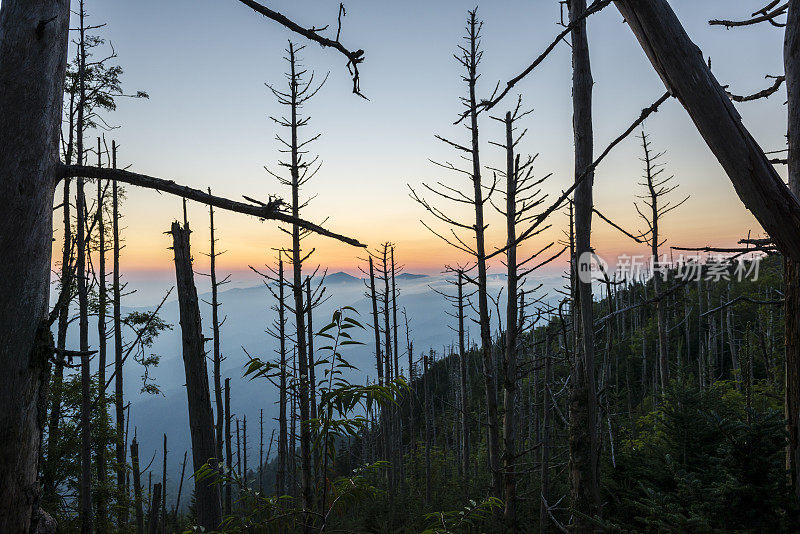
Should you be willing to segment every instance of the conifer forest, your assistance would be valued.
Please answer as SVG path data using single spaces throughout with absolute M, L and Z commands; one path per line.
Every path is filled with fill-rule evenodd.
M 0 534 L 319 533 L 800 532 L 800 0 L 538 0 L 534 2 L 235 0 L 0 0 Z

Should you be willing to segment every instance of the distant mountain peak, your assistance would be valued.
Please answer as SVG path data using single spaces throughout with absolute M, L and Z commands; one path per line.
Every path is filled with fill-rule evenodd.
M 356 282 L 360 281 L 360 279 L 347 273 L 343 272 L 337 272 L 330 274 L 326 275 L 325 280 L 326 283 L 349 283 Z

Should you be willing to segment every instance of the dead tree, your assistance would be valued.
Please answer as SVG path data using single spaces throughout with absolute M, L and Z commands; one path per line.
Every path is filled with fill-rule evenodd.
M 131 462 L 133 475 L 134 495 L 134 502 L 136 526 L 136 530 L 137 534 L 143 534 L 144 530 L 144 520 L 142 498 L 142 492 L 140 476 L 140 472 L 138 448 L 138 442 L 135 435 L 130 445 L 131 455 Z
M 477 100 L 476 91 L 478 68 L 482 55 L 480 48 L 480 33 L 482 24 L 477 17 L 477 12 L 473 10 L 468 13 L 466 46 L 459 46 L 459 54 L 455 57 L 467 72 L 462 78 L 468 86 L 468 96 L 461 99 L 466 109 L 462 116 L 468 118 L 471 143 L 468 147 L 438 136 L 438 138 L 463 154 L 472 164 L 470 170 L 460 169 L 449 163 L 439 164 L 445 168 L 469 177 L 472 187 L 472 196 L 468 195 L 459 190 L 440 183 L 438 189 L 425 185 L 426 189 L 438 197 L 471 207 L 475 214 L 473 223 L 461 222 L 449 216 L 420 196 L 411 188 L 411 196 L 438 220 L 451 227 L 452 237 L 446 237 L 423 222 L 430 231 L 455 248 L 476 258 L 478 273 L 476 283 L 478 290 L 478 305 L 482 356 L 487 408 L 487 433 L 488 465 L 492 480 L 492 492 L 496 497 L 502 494 L 502 473 L 500 467 L 500 451 L 497 402 L 497 384 L 493 353 L 487 290 L 487 279 L 484 206 L 495 189 L 496 182 L 488 187 L 481 181 L 480 144 L 478 128 L 478 117 L 481 110 Z M 474 233 L 474 246 L 469 244 L 457 234 L 456 230 Z M 490 192 L 484 197 L 484 189 Z
M 800 500 L 800 294 L 800 260 L 787 254 L 784 267 L 785 289 L 784 315 L 785 319 L 785 373 L 786 377 L 785 408 L 789 438 L 787 453 L 787 468 L 796 497 Z M 800 199 L 800 7 L 796 0 L 789 0 L 784 43 L 784 59 L 788 101 L 788 177 L 789 189 L 796 199 Z
M 263 473 L 263 462 L 264 458 L 263 453 L 263 409 L 260 409 L 259 418 L 259 458 L 258 475 L 259 493 L 263 493 L 263 481 L 262 477 Z
M 683 199 L 676 203 L 664 201 L 664 197 L 675 190 L 679 186 L 671 184 L 674 176 L 663 177 L 664 165 L 660 160 L 666 152 L 652 153 L 648 136 L 642 131 L 641 139 L 644 156 L 643 160 L 645 167 L 644 182 L 639 184 L 646 188 L 647 193 L 639 197 L 649 209 L 644 212 L 636 206 L 637 211 L 648 227 L 647 231 L 642 233 L 641 238 L 650 246 L 653 269 L 653 278 L 656 303 L 660 379 L 662 392 L 669 383 L 669 371 L 667 329 L 665 308 L 666 304 L 661 297 L 662 289 L 663 268 L 660 261 L 659 248 L 666 240 L 661 238 L 659 224 L 664 215 L 683 204 L 689 197 Z
M 157 483 L 153 486 L 148 525 L 149 523 L 148 534 L 158 534 L 159 532 L 162 498 L 162 483 Z
M 230 378 L 226 378 L 225 381 L 225 432 L 225 444 L 226 450 L 225 454 L 226 470 L 226 475 L 230 478 L 232 475 L 232 438 L 230 422 L 231 420 L 230 394 Z M 232 514 L 232 485 L 229 480 L 225 485 L 225 499 L 224 512 L 226 516 Z
M 310 118 L 300 116 L 300 109 L 321 89 L 325 81 L 315 85 L 313 72 L 306 81 L 304 77 L 307 71 L 301 67 L 297 55 L 304 47 L 296 47 L 290 40 L 286 53 L 290 71 L 286 75 L 289 87 L 285 92 L 267 85 L 280 104 L 290 108 L 290 118 L 273 118 L 276 124 L 289 130 L 290 138 L 287 142 L 280 135 L 276 137 L 290 157 L 289 162 L 280 162 L 281 166 L 289 169 L 291 178 L 287 179 L 276 173 L 269 172 L 278 179 L 280 183 L 291 188 L 291 214 L 295 219 L 300 217 L 300 211 L 308 205 L 308 200 L 300 200 L 300 190 L 319 170 L 318 158 L 306 159 L 308 145 L 321 136 L 315 135 L 303 141 L 299 139 L 300 129 L 308 125 Z M 288 232 L 291 236 L 291 246 L 288 252 L 293 268 L 292 290 L 299 375 L 298 388 L 298 398 L 300 418 L 301 495 L 304 508 L 310 512 L 313 508 L 311 446 L 310 369 L 314 364 L 309 359 L 307 340 L 303 275 L 303 263 L 311 253 L 304 256 L 300 243 L 310 232 L 297 224 L 293 224 Z M 312 520 L 309 515 L 304 523 L 307 529 Z
M 517 145 L 521 142 L 527 130 L 523 130 L 519 135 L 515 135 L 516 123 L 531 112 L 521 110 L 521 97 L 513 112 L 508 111 L 503 119 L 494 118 L 504 123 L 505 142 L 496 144 L 505 150 L 506 168 L 497 172 L 506 179 L 505 206 L 495 206 L 496 210 L 506 218 L 506 239 L 507 297 L 503 368 L 503 395 L 504 409 L 503 432 L 503 451 L 502 455 L 505 505 L 504 516 L 506 530 L 513 531 L 517 529 L 516 506 L 517 497 L 516 466 L 518 456 L 516 452 L 517 424 L 515 419 L 518 372 L 518 338 L 525 322 L 525 310 L 518 306 L 518 300 L 525 277 L 539 267 L 552 261 L 562 254 L 564 250 L 536 264 L 530 264 L 553 246 L 551 242 L 524 260 L 517 261 L 517 252 L 520 245 L 549 227 L 544 225 L 539 231 L 517 238 L 517 226 L 527 224 L 535 218 L 537 208 L 547 199 L 539 186 L 551 175 L 535 180 L 533 173 L 534 156 L 522 161 L 516 150 Z
M 287 353 L 285 328 L 286 324 L 286 304 L 284 292 L 285 285 L 283 262 L 279 255 L 279 281 L 278 324 L 280 377 L 279 416 L 278 468 L 276 480 L 276 491 L 278 496 L 287 495 L 288 443 L 287 406 Z
M 107 301 L 106 278 L 106 253 L 104 212 L 105 206 L 105 190 L 102 182 L 98 179 L 97 184 L 96 213 L 96 224 L 98 240 L 97 246 L 98 266 L 97 278 L 98 304 L 98 389 L 96 405 L 101 412 L 101 418 L 105 420 L 107 416 L 107 410 L 105 390 L 106 378 L 107 350 L 106 315 Z M 104 438 L 98 437 L 96 441 L 96 456 L 98 487 L 97 500 L 98 532 L 106 532 L 108 524 L 108 513 L 106 499 L 105 485 L 107 473 L 106 452 L 107 443 Z M 98 167 L 102 167 L 102 153 L 101 140 L 98 136 L 97 151 Z
M 431 420 L 429 394 L 429 368 L 428 355 L 423 353 L 423 390 L 425 426 L 425 501 L 426 505 L 430 505 L 431 501 Z
M 0 156 L 0 195 L 4 200 L 0 217 L 0 254 L 5 259 L 0 268 L 0 339 L 5 340 L 0 349 L 0 365 L 4 377 L 0 395 L 0 492 L 4 497 L 0 510 L 0 532 L 28 531 L 38 492 L 35 488 L 42 430 L 36 411 L 44 408 L 47 376 L 54 345 L 47 322 L 47 304 L 50 282 L 52 235 L 52 209 L 56 182 L 61 178 L 83 176 L 85 167 L 61 164 L 57 155 L 67 57 L 70 5 L 66 2 L 54 4 L 44 0 L 4 0 L 0 9 L 0 87 L 0 146 L 5 147 Z M 271 11 L 267 16 L 281 25 L 312 40 L 329 44 L 346 56 L 353 67 L 363 60 L 364 51 L 351 52 L 337 40 L 326 39 L 318 32 L 303 28 L 282 15 Z M 175 184 L 145 179 L 140 175 L 112 169 L 103 169 L 106 178 L 175 191 Z M 278 212 L 276 205 L 231 204 L 215 200 L 217 206 L 226 205 L 269 218 L 291 220 L 291 216 Z M 254 10 L 261 5 L 248 0 Z
M 224 417 L 221 366 L 223 359 L 220 348 L 220 329 L 224 319 L 220 322 L 219 313 L 220 304 L 218 297 L 219 287 L 229 282 L 230 276 L 226 276 L 221 280 L 217 280 L 216 265 L 216 258 L 223 253 L 216 252 L 216 242 L 214 220 L 214 207 L 209 205 L 210 250 L 208 255 L 210 259 L 211 300 L 210 305 L 212 309 L 213 362 L 213 373 L 216 414 L 216 457 L 219 462 L 223 457 L 223 451 L 224 435 L 223 431 Z M 210 187 L 208 191 L 211 194 Z
M 125 423 L 125 412 L 123 378 L 123 347 L 121 306 L 120 245 L 120 222 L 119 201 L 120 191 L 116 181 L 112 181 L 112 233 L 113 247 L 112 258 L 113 268 L 112 282 L 114 349 L 115 401 L 117 493 L 121 495 L 125 490 L 126 471 L 125 466 L 126 462 Z M 112 168 L 117 169 L 117 149 L 116 142 L 112 140 Z M 120 514 L 119 518 L 120 526 L 127 524 L 127 507 L 120 507 Z
M 167 435 L 163 433 L 162 477 L 162 484 L 161 486 L 163 489 L 161 497 L 161 520 L 162 529 L 166 531 L 166 501 L 167 459 Z
M 375 349 L 376 363 L 378 378 L 378 384 L 382 386 L 386 384 L 384 372 L 384 359 L 382 354 L 380 336 L 381 330 L 378 317 L 377 293 L 373 257 L 370 253 L 368 257 L 369 267 L 369 284 L 366 296 L 371 299 L 372 304 L 373 326 L 375 341 Z M 385 459 L 388 452 L 387 437 L 387 428 L 386 409 L 384 405 L 381 405 L 380 410 L 380 425 L 379 423 L 380 434 L 378 450 L 378 454 L 380 458 Z
M 406 349 L 408 360 L 408 382 L 410 386 L 414 381 L 413 348 L 413 343 L 411 339 L 411 333 L 408 315 L 404 306 L 402 312 L 405 324 L 406 338 Z M 411 444 L 413 451 L 412 455 L 416 453 L 416 434 L 414 414 L 414 406 L 416 395 L 409 395 L 408 399 L 409 405 L 409 432 Z
M 79 489 L 79 514 L 82 534 L 90 534 L 93 530 L 91 455 L 91 414 L 92 400 L 90 396 L 91 377 L 88 335 L 88 300 L 87 261 L 86 257 L 88 237 L 86 233 L 87 225 L 87 213 L 84 177 L 77 177 L 77 243 L 76 276 L 79 307 L 79 342 L 81 354 L 81 387 L 82 396 L 80 416 L 80 434 L 81 438 L 80 455 L 81 471 Z M 86 92 L 85 81 L 86 61 L 85 32 L 85 18 L 84 1 L 79 1 L 79 65 L 78 69 L 79 97 L 77 124 L 77 160 L 79 165 L 83 165 L 85 156 L 84 141 L 84 121 Z
M 191 434 L 194 472 L 198 472 L 207 464 L 213 469 L 217 466 L 213 416 L 211 406 L 207 371 L 199 307 L 193 276 L 189 239 L 190 230 L 187 226 L 182 227 L 177 221 L 172 224 L 171 230 L 177 281 L 184 362 Z M 195 489 L 198 525 L 210 530 L 217 528 L 221 521 L 220 496 L 218 485 L 206 479 L 195 481 Z
M 175 506 L 173 512 L 173 519 L 176 520 L 180 505 L 182 492 L 182 488 L 184 480 L 186 463 L 187 463 L 187 459 L 188 451 L 185 451 L 183 460 L 182 465 L 177 494 Z
M 542 409 L 541 466 L 541 493 L 539 523 L 541 533 L 546 534 L 550 529 L 551 520 L 548 508 L 550 500 L 550 457 L 551 451 L 550 447 L 551 425 L 551 405 L 550 385 L 552 382 L 552 359 L 550 353 L 550 347 L 549 338 L 546 338 L 544 348 L 544 379 Z
M 600 502 L 598 475 L 600 444 L 597 426 L 597 398 L 595 380 L 593 317 L 592 312 L 593 302 L 591 281 L 578 278 L 574 284 L 576 290 L 573 296 L 574 318 L 578 321 L 575 359 L 573 363 L 574 380 L 570 394 L 570 455 L 569 460 L 571 503 L 578 513 L 574 516 L 573 527 L 576 531 L 585 532 L 594 530 L 592 524 L 588 519 L 598 513 Z M 586 21 L 582 20 L 571 29 L 573 78 L 572 93 L 576 183 L 581 175 L 591 168 L 593 161 L 592 89 L 593 83 L 590 64 L 588 41 L 586 31 Z M 587 261 L 592 253 L 590 240 L 593 203 L 592 195 L 593 175 L 591 170 L 577 187 L 574 194 L 575 216 L 575 250 L 573 276 L 577 276 L 578 261 Z M 570 0 L 569 5 L 570 22 L 575 22 L 586 10 L 586 0 Z
M 241 443 L 241 437 L 240 430 L 239 419 L 237 416 L 236 421 L 236 448 L 237 466 L 237 470 L 236 474 L 239 480 L 242 481 L 242 466 Z

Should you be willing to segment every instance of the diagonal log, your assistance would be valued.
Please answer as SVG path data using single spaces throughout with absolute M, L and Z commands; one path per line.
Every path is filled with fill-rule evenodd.
M 295 224 L 323 236 L 329 237 L 357 247 L 365 247 L 359 241 L 330 231 L 320 226 L 302 219 L 295 218 L 281 210 L 283 203 L 280 199 L 274 199 L 267 203 L 263 203 L 248 198 L 253 204 L 236 201 L 212 195 L 204 191 L 179 184 L 173 181 L 118 169 L 62 164 L 59 169 L 58 178 L 73 177 L 80 176 L 86 178 L 112 180 L 159 191 L 167 193 L 229 211 L 250 215 L 263 219 L 276 220 L 291 224 Z
M 700 50 L 691 40 L 666 0 L 615 0 L 615 4 L 636 36 L 655 69 L 672 95 L 678 99 L 687 111 L 702 136 L 728 175 L 740 199 L 778 246 L 782 253 L 800 262 L 800 205 L 769 161 L 764 152 L 743 124 L 740 116 L 724 90 L 713 75 Z

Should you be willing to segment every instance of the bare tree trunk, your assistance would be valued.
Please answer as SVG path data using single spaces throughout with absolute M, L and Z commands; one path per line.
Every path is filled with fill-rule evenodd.
M 308 329 L 308 354 L 310 379 L 309 383 L 310 389 L 310 406 L 312 419 L 317 419 L 318 415 L 317 411 L 316 396 L 316 383 L 313 339 L 314 341 L 313 320 L 313 311 L 311 285 L 311 278 L 307 277 L 305 283 L 307 312 L 308 320 L 307 331 Z
M 224 437 L 223 430 L 223 398 L 221 372 L 220 327 L 218 311 L 220 304 L 218 300 L 218 285 L 216 273 L 216 244 L 213 206 L 209 206 L 210 234 L 210 266 L 212 321 L 213 343 L 213 373 L 216 413 L 216 457 L 219 462 L 222 458 Z
M 373 324 L 375 337 L 376 355 L 376 362 L 378 377 L 378 383 L 383 386 L 386 383 L 384 379 L 384 367 L 383 358 L 381 353 L 380 330 L 378 319 L 377 299 L 373 260 L 371 254 L 369 257 L 370 290 L 373 314 Z M 387 437 L 385 412 L 386 412 L 385 406 L 381 406 L 380 411 L 380 444 L 378 448 L 380 459 L 386 459 L 387 448 Z
M 259 493 L 263 493 L 263 481 L 262 477 L 263 473 L 263 458 L 264 460 L 263 452 L 263 409 L 260 409 L 259 420 L 259 458 L 258 477 Z
M 656 301 L 656 305 L 660 382 L 662 394 L 669 383 L 669 371 L 667 333 L 665 310 L 665 304 L 661 298 L 661 273 L 659 267 L 659 252 L 658 254 L 660 236 L 659 229 L 660 210 L 658 201 L 660 196 L 665 194 L 663 189 L 657 189 L 656 176 L 662 171 L 655 168 L 654 162 L 659 155 L 651 156 L 650 146 L 646 136 L 643 131 L 641 136 L 645 167 L 645 178 L 650 200 L 651 218 L 648 222 L 650 227 L 650 235 L 651 257 L 654 270 L 652 274 Z
M 298 365 L 299 371 L 298 398 L 300 414 L 301 494 L 304 508 L 309 512 L 313 510 L 311 459 L 311 435 L 309 401 L 309 377 L 302 277 L 302 261 L 300 245 L 300 225 L 292 224 L 292 251 L 293 281 L 292 285 L 295 319 Z M 300 202 L 299 198 L 300 176 L 300 148 L 298 138 L 298 104 L 301 96 L 298 92 L 297 76 L 294 45 L 290 42 L 289 48 L 291 75 L 291 145 L 292 217 L 299 218 Z M 304 531 L 308 531 L 313 520 L 308 514 L 304 523 Z
M 116 459 L 117 491 L 120 496 L 126 491 L 126 475 L 125 410 L 123 384 L 123 350 L 121 308 L 120 253 L 119 206 L 119 197 L 117 181 L 112 181 L 112 227 L 113 249 L 113 314 L 115 382 L 115 413 L 116 435 Z M 119 506 L 119 522 L 121 528 L 128 523 L 128 506 Z M 112 168 L 117 169 L 117 151 L 116 142 L 112 140 Z
M 163 489 L 161 497 L 161 522 L 162 530 L 166 530 L 166 502 L 167 458 L 167 435 L 163 434 L 163 452 L 162 475 L 162 484 L 161 486 Z
M 515 456 L 516 422 L 514 418 L 517 375 L 517 330 L 518 324 L 517 293 L 516 224 L 516 185 L 517 178 L 515 170 L 512 114 L 508 112 L 505 117 L 506 141 L 506 177 L 507 181 L 506 204 L 507 249 L 506 253 L 507 275 L 507 306 L 504 361 L 504 380 L 503 384 L 504 398 L 503 438 L 504 446 L 503 458 L 504 492 L 505 509 L 504 514 L 505 528 L 510 532 L 516 531 L 516 493 Z
M 474 193 L 475 227 L 478 274 L 478 297 L 482 358 L 486 393 L 487 415 L 487 442 L 488 462 L 492 483 L 492 492 L 496 497 L 502 494 L 502 475 L 500 467 L 500 452 L 497 407 L 497 389 L 488 303 L 485 242 L 484 202 L 481 175 L 476 88 L 477 78 L 479 25 L 475 11 L 469 13 L 468 29 L 469 33 L 468 72 L 467 80 L 469 88 L 469 112 L 471 139 L 472 175 Z
M 230 398 L 230 378 L 226 378 L 224 383 L 225 385 L 225 443 L 226 451 L 225 455 L 226 467 L 226 474 L 230 477 L 232 473 L 232 439 L 230 424 L 231 417 Z M 225 501 L 224 512 L 226 516 L 232 514 L 232 484 L 228 481 L 225 486 Z
M 91 458 L 91 410 L 92 402 L 90 390 L 91 376 L 88 334 L 88 300 L 86 251 L 88 238 L 86 234 L 87 222 L 87 211 L 83 177 L 77 179 L 77 251 L 76 268 L 79 309 L 79 345 L 81 354 L 81 369 L 80 448 L 80 459 L 81 469 L 79 489 L 79 515 L 82 534 L 90 534 L 93 530 Z M 84 1 L 79 1 L 79 61 L 78 74 L 79 96 L 77 127 L 77 159 L 79 165 L 83 165 L 85 156 L 84 145 L 85 73 L 86 65 L 84 11 Z
M 381 260 L 384 285 L 383 296 L 384 334 L 385 376 L 387 384 L 391 382 L 396 376 L 396 369 L 393 369 L 392 358 L 391 328 L 390 319 L 389 259 L 388 254 L 390 243 L 384 243 L 382 246 L 382 256 Z M 395 443 L 395 411 L 393 406 L 388 409 L 387 418 L 384 423 L 387 428 L 386 450 L 387 455 L 387 459 L 391 464 L 389 471 L 389 484 L 391 489 L 394 490 L 397 480 L 396 450 Z
M 313 307 L 311 285 L 311 278 L 307 277 L 304 283 L 306 295 L 307 330 L 308 334 L 307 339 L 309 370 L 309 399 L 311 418 L 316 420 L 318 417 L 316 387 L 316 382 L 314 352 L 314 346 L 313 342 L 314 338 L 313 323 Z M 317 451 L 313 458 L 313 480 L 315 488 L 319 483 L 319 455 Z
M 175 506 L 173 515 L 175 520 L 179 511 L 181 499 L 183 482 L 184 482 L 185 470 L 186 465 L 187 461 L 187 455 L 188 451 L 185 451 L 182 466 Z
M 469 485 L 470 455 L 470 443 L 468 419 L 467 364 L 467 355 L 465 341 L 465 330 L 464 323 L 465 319 L 464 286 L 465 282 L 463 270 L 458 271 L 457 287 L 458 291 L 457 300 L 459 356 L 459 376 L 460 398 L 461 403 L 460 408 L 460 417 L 462 437 L 462 455 L 462 470 L 464 478 L 464 486 L 465 494 L 468 494 Z
M 795 257 L 784 257 L 785 369 L 785 411 L 789 439 L 786 456 L 786 466 L 796 498 L 800 500 L 800 264 Z M 800 198 L 800 4 L 795 0 L 790 0 L 787 14 L 784 48 L 784 60 L 788 102 L 788 182 L 790 191 L 795 198 Z
M 431 415 L 428 384 L 429 380 L 428 356 L 423 353 L 423 378 L 424 400 L 425 426 L 425 505 L 431 505 L 431 420 L 430 422 Z
M 138 446 L 138 442 L 135 436 L 130 445 L 134 488 L 134 503 L 136 523 L 136 530 L 137 534 L 143 534 L 144 530 L 144 519 L 142 499 L 142 493 L 139 461 Z
M 394 252 L 395 247 L 392 245 L 390 250 L 391 258 L 391 283 L 392 305 L 393 342 L 395 378 L 397 379 L 401 377 L 399 362 L 398 335 L 397 310 L 397 294 L 396 281 L 397 267 L 395 263 Z M 393 406 L 395 417 L 395 454 L 397 474 L 400 484 L 404 482 L 405 476 L 403 460 L 404 458 L 402 423 L 400 405 Z
M 194 473 L 198 471 L 207 463 L 213 468 L 217 467 L 213 416 L 211 406 L 199 306 L 193 276 L 189 240 L 189 228 L 180 226 L 179 222 L 173 222 L 171 229 L 175 262 L 183 347 L 183 355 L 185 371 L 192 445 Z M 220 498 L 218 485 L 207 480 L 195 481 L 195 489 L 198 524 L 208 530 L 216 529 L 221 521 Z
M 546 509 L 550 502 L 550 481 L 549 477 L 550 461 L 551 401 L 550 390 L 550 386 L 552 379 L 552 361 L 550 355 L 550 347 L 548 342 L 544 349 L 545 366 L 544 369 L 544 385 L 543 389 L 541 457 L 541 497 L 539 523 L 541 533 L 545 534 L 550 531 L 550 524 L 549 511 Z
M 593 317 L 592 309 L 593 303 L 591 282 L 578 279 L 575 307 L 576 311 L 578 343 L 576 347 L 574 363 L 574 384 L 570 392 L 570 481 L 572 505 L 578 513 L 574 517 L 572 527 L 575 532 L 592 532 L 594 527 L 586 518 L 597 514 L 599 505 L 598 473 L 599 439 L 597 432 L 597 402 L 595 384 Z M 575 173 L 578 178 L 593 162 L 592 97 L 592 79 L 585 19 L 572 30 L 573 100 L 573 120 L 575 144 Z M 593 172 L 589 174 L 575 190 L 575 255 L 573 262 L 586 261 L 591 253 L 590 237 L 591 233 Z M 570 20 L 577 20 L 586 9 L 586 0 L 569 0 Z
M 97 407 L 103 420 L 107 419 L 107 410 L 105 390 L 107 355 L 106 320 L 107 293 L 106 288 L 106 261 L 105 226 L 103 214 L 105 200 L 103 188 L 100 180 L 97 180 L 97 206 L 98 258 L 98 333 L 98 382 Z M 107 532 L 108 516 L 106 498 L 106 482 L 107 474 L 106 451 L 107 444 L 103 436 L 97 436 L 95 445 L 96 453 L 98 490 L 97 495 L 97 532 L 102 533 Z M 98 136 L 97 156 L 98 160 L 98 167 L 102 167 L 102 159 L 101 140 Z
M 237 460 L 237 477 L 241 480 L 243 475 L 242 470 L 241 440 L 239 420 L 237 416 L 236 421 L 236 438 Z
M 243 438 L 242 444 L 243 448 L 243 465 L 242 478 L 244 486 L 248 488 L 247 479 L 248 475 L 247 460 L 247 436 L 246 415 L 244 415 L 243 420 L 242 436 Z
M 157 483 L 153 486 L 151 506 L 150 504 L 149 524 L 148 533 L 151 534 L 158 534 L 159 530 L 159 522 L 161 506 L 162 483 Z
M 278 305 L 279 319 L 279 339 L 280 375 L 279 410 L 278 468 L 276 479 L 276 491 L 278 496 L 287 495 L 288 440 L 287 415 L 287 368 L 285 328 L 285 319 L 286 311 L 284 289 L 284 272 L 283 261 L 279 257 L 279 301 Z

